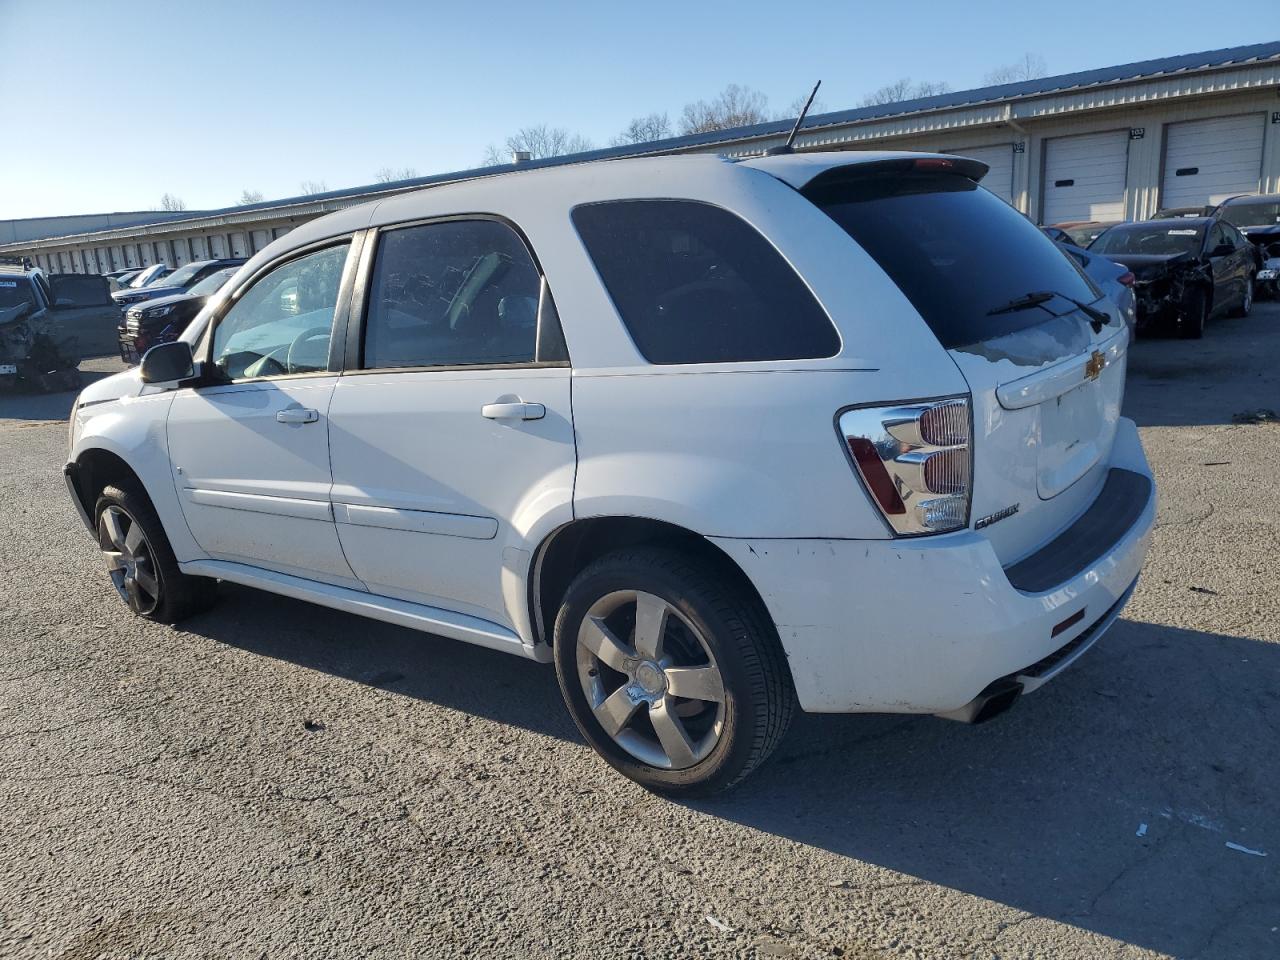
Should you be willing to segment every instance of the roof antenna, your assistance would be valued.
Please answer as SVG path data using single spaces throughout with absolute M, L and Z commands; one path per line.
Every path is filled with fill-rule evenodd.
M 815 85 L 798 116 L 792 129 L 783 145 L 769 148 L 765 151 L 765 156 L 784 155 L 794 153 L 793 144 L 802 123 L 806 117 L 821 84 L 821 79 Z

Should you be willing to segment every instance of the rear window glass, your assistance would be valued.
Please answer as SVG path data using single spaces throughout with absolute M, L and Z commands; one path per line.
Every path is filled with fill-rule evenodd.
M 916 308 L 945 348 L 951 349 L 999 337 L 1044 322 L 1047 311 L 1057 316 L 1078 309 L 1061 296 L 1034 307 L 992 314 L 1031 293 L 1050 291 L 1090 304 L 1101 296 L 1064 252 L 1012 206 L 963 176 L 895 172 L 850 177 L 813 184 L 803 193 L 841 226 L 881 267 Z
M 695 201 L 667 200 L 628 200 L 583 205 L 574 209 L 572 219 L 631 337 L 646 360 L 658 364 L 807 359 L 834 356 L 839 350 L 840 340 L 834 326 L 798 275 L 758 231 L 736 216 L 720 208 Z

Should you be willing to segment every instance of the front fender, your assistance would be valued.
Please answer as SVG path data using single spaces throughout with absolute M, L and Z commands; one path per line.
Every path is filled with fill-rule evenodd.
M 167 438 L 167 419 L 173 396 L 172 391 L 81 404 L 74 414 L 76 421 L 72 426 L 74 439 L 68 457 L 68 466 L 78 469 L 92 451 L 103 451 L 114 455 L 124 462 L 138 478 L 161 519 L 175 556 L 181 562 L 203 559 L 205 555 L 192 538 L 185 522 L 175 488 L 169 462 Z M 87 512 L 92 510 L 93 503 L 84 504 Z

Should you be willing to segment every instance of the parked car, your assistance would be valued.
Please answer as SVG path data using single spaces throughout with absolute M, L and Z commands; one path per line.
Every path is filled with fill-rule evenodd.
M 1133 289 L 1136 278 L 1128 268 L 1099 254 L 1092 253 L 1071 243 L 1068 235 L 1058 228 L 1046 227 L 1043 231 L 1069 256 L 1076 261 L 1094 283 L 1116 305 L 1132 333 L 1136 331 L 1136 299 Z
M 212 273 L 228 267 L 237 267 L 246 262 L 241 258 L 226 258 L 191 262 L 140 287 L 120 291 L 112 295 L 124 312 L 133 305 L 154 299 L 183 293 Z
M 1128 267 L 1136 276 L 1137 330 L 1164 330 L 1191 338 L 1202 337 L 1207 320 L 1226 312 L 1246 317 L 1252 308 L 1256 262 L 1252 246 L 1234 226 L 1215 217 L 1203 217 L 1118 224 L 1097 238 L 1089 249 Z
M 1262 252 L 1263 263 L 1256 276 L 1258 294 L 1274 299 L 1280 296 L 1280 241 L 1269 245 Z
M 150 284 L 172 272 L 168 264 L 158 263 L 138 270 L 128 281 L 128 287 L 135 289 L 139 289 Z
M 177 338 L 205 304 L 237 271 L 239 267 L 231 266 L 210 273 L 183 293 L 164 296 L 128 307 L 124 319 L 116 328 L 121 358 L 127 363 L 136 363 L 149 348 L 159 343 L 171 342 Z
M 115 273 L 114 275 L 109 275 L 109 279 L 112 279 L 116 285 L 116 289 L 123 289 L 129 286 L 141 271 L 136 269 L 132 269 Z
M 1103 232 L 1120 221 L 1075 221 L 1055 224 L 1051 226 L 1065 233 L 1073 244 L 1081 248 L 1088 248 L 1095 238 Z
M 1280 193 L 1257 196 L 1241 196 L 1225 200 L 1217 209 L 1217 215 L 1240 230 L 1258 249 L 1260 261 L 1267 256 L 1267 249 L 1280 243 Z
M 1133 422 L 1120 417 L 1129 333 L 1115 307 L 1020 213 L 978 184 L 986 164 L 942 155 L 828 152 L 727 161 L 701 156 L 649 158 L 540 170 L 405 193 L 307 222 L 254 257 L 175 342 L 152 347 L 139 366 L 88 386 L 71 416 L 67 487 L 122 599 L 141 617 L 172 623 L 209 603 L 219 578 L 554 664 L 567 707 L 585 738 L 614 767 L 651 789 L 684 795 L 728 787 L 766 759 L 796 711 L 927 713 L 975 723 L 996 715 L 1077 660 L 1117 618 L 1134 588 L 1154 523 L 1155 486 Z
M 79 364 L 83 339 L 93 346 L 95 328 L 100 327 L 113 311 L 105 278 L 89 275 L 69 274 L 49 276 L 20 259 L 0 258 L 0 393 L 24 389 L 45 392 L 74 389 L 80 386 Z

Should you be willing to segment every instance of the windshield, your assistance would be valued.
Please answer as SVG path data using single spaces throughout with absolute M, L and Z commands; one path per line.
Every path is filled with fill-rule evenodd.
M 208 296 L 216 293 L 227 280 L 236 272 L 238 268 L 229 268 L 214 272 L 189 288 L 188 293 L 195 296 Z
M 1222 219 L 1238 227 L 1270 225 L 1280 224 L 1280 202 L 1244 202 L 1236 204 L 1229 204 L 1222 209 Z
M 1099 237 L 1089 248 L 1094 252 L 1106 254 L 1169 255 L 1198 252 L 1203 238 L 1203 225 L 1190 226 L 1165 221 L 1122 225 L 1114 227 Z
M 25 277 L 7 278 L 0 276 L 0 309 L 12 308 L 21 304 L 26 304 L 34 308 L 38 306 L 34 291 L 30 282 Z
M 889 276 L 920 313 L 944 347 L 951 349 L 999 337 L 1044 322 L 1047 312 L 1058 315 L 1078 309 L 1060 296 L 1031 308 L 991 314 L 1033 292 L 1050 291 L 1090 304 L 1101 297 L 1071 259 L 1022 214 L 987 190 L 961 176 L 918 173 L 857 175 L 825 185 L 820 181 L 803 192 L 858 242 Z
M 135 276 L 129 283 L 129 287 L 134 288 L 139 288 L 147 284 L 157 276 L 157 267 L 153 266 L 144 269 Z
M 181 267 L 172 273 L 163 277 L 163 283 L 167 286 L 185 286 L 208 264 L 197 262 Z

